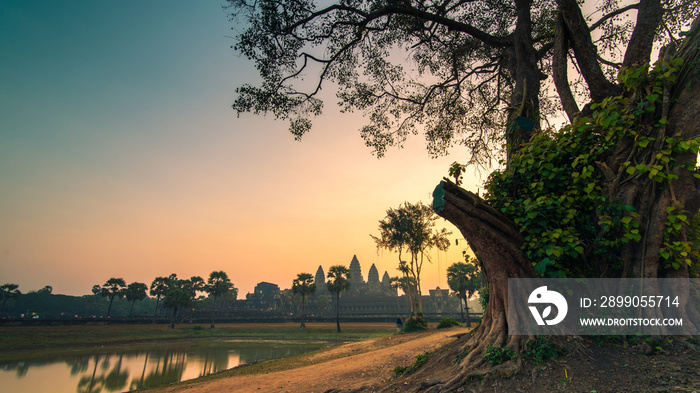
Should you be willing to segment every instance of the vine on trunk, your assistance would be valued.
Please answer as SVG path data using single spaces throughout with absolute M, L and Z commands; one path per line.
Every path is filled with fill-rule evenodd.
M 524 239 L 523 250 L 540 277 L 619 277 L 623 270 L 621 245 L 641 240 L 639 207 L 616 199 L 616 193 L 622 184 L 635 181 L 653 181 L 658 189 L 672 191 L 674 182 L 678 177 L 674 172 L 677 155 L 688 153 L 697 155 L 700 144 L 700 137 L 688 140 L 666 135 L 668 86 L 674 82 L 683 59 L 669 61 L 660 60 L 650 70 L 648 65 L 622 70 L 618 78 L 625 91 L 622 95 L 607 98 L 591 105 L 591 115 L 579 118 L 559 131 L 551 133 L 543 132 L 535 136 L 512 156 L 507 169 L 492 174 L 487 183 L 487 200 L 500 212 L 513 219 Z M 696 237 L 700 221 L 680 203 L 675 201 L 667 210 L 663 243 L 658 253 L 664 262 L 663 267 L 677 269 L 684 265 L 688 267 L 691 276 L 696 276 L 700 270 L 700 249 Z M 622 140 L 631 144 L 627 158 L 615 167 L 615 154 Z M 700 172 L 694 167 L 689 167 L 695 177 L 700 179 Z

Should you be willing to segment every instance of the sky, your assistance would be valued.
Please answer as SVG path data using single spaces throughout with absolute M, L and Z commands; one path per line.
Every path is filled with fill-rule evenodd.
M 354 254 L 358 256 L 365 281 L 371 264 L 395 277 L 398 255 L 378 249 L 369 234 L 378 234 L 378 221 L 405 201 L 431 203 L 430 195 L 453 161 L 466 161 L 463 151 L 455 150 L 448 156 L 431 160 L 420 137 L 413 138 L 403 149 L 391 149 L 382 160 L 373 156 L 359 135 L 362 114 L 340 114 L 331 99 L 310 133 L 297 143 L 287 129 L 287 123 L 245 113 L 239 117 L 231 108 L 237 86 L 259 80 L 252 64 L 233 50 L 235 31 L 219 0 L 63 1 L 0 0 L 0 253 L 0 283 L 17 283 L 23 293 L 51 285 L 55 294 L 84 295 L 113 276 L 149 284 L 156 277 L 174 273 L 183 278 L 224 270 L 243 296 L 264 280 L 288 289 L 296 275 L 339 264 L 348 266 Z M 433 264 L 426 264 L 422 273 L 423 291 L 439 286 L 446 288 L 446 267 L 461 260 L 465 244 L 455 227 L 440 218 L 439 225 L 453 231 L 450 251 L 432 253 Z M 484 179 L 469 171 L 465 187 L 475 191 Z

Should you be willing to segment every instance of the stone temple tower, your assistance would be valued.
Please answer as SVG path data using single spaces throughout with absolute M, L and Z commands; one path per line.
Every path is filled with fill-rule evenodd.
M 360 288 L 364 282 L 359 261 L 355 255 L 354 255 L 350 264 L 349 269 L 351 275 L 350 279 L 351 287 Z
M 373 263 L 369 270 L 367 284 L 369 292 L 374 293 L 379 293 L 381 290 L 381 284 L 379 280 L 378 270 Z
M 327 293 L 326 279 L 325 274 L 323 268 L 319 264 L 319 266 L 315 275 L 316 293 L 316 295 L 325 294 Z

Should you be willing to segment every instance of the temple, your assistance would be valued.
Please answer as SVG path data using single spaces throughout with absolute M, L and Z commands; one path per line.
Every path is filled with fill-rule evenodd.
M 410 314 L 410 304 L 407 296 L 403 295 L 399 296 L 397 288 L 392 288 L 390 275 L 385 270 L 380 281 L 377 267 L 372 264 L 367 275 L 367 281 L 363 280 L 362 267 L 355 254 L 349 264 L 350 278 L 350 290 L 341 294 L 340 313 L 345 316 L 367 318 Z M 427 295 L 422 296 L 424 314 L 437 317 L 446 316 L 454 316 L 459 313 L 459 300 L 454 296 L 449 294 L 449 290 L 437 288 L 428 291 Z M 317 315 L 325 315 L 334 311 L 332 298 L 327 291 L 325 273 L 323 267 L 319 266 L 315 275 L 315 280 L 317 287 L 316 294 L 309 299 L 309 313 Z

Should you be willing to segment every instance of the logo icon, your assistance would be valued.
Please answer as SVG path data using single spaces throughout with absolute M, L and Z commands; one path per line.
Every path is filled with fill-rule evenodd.
M 528 299 L 528 303 L 543 304 L 551 304 L 543 310 L 541 316 L 536 306 L 529 306 L 529 308 L 538 325 L 555 325 L 561 322 L 565 317 L 568 311 L 568 305 L 565 298 L 560 293 L 551 290 L 547 290 L 547 286 L 542 286 L 535 289 L 530 295 Z M 552 312 L 552 303 L 557 309 L 557 313 L 555 318 L 551 319 L 546 319 Z

